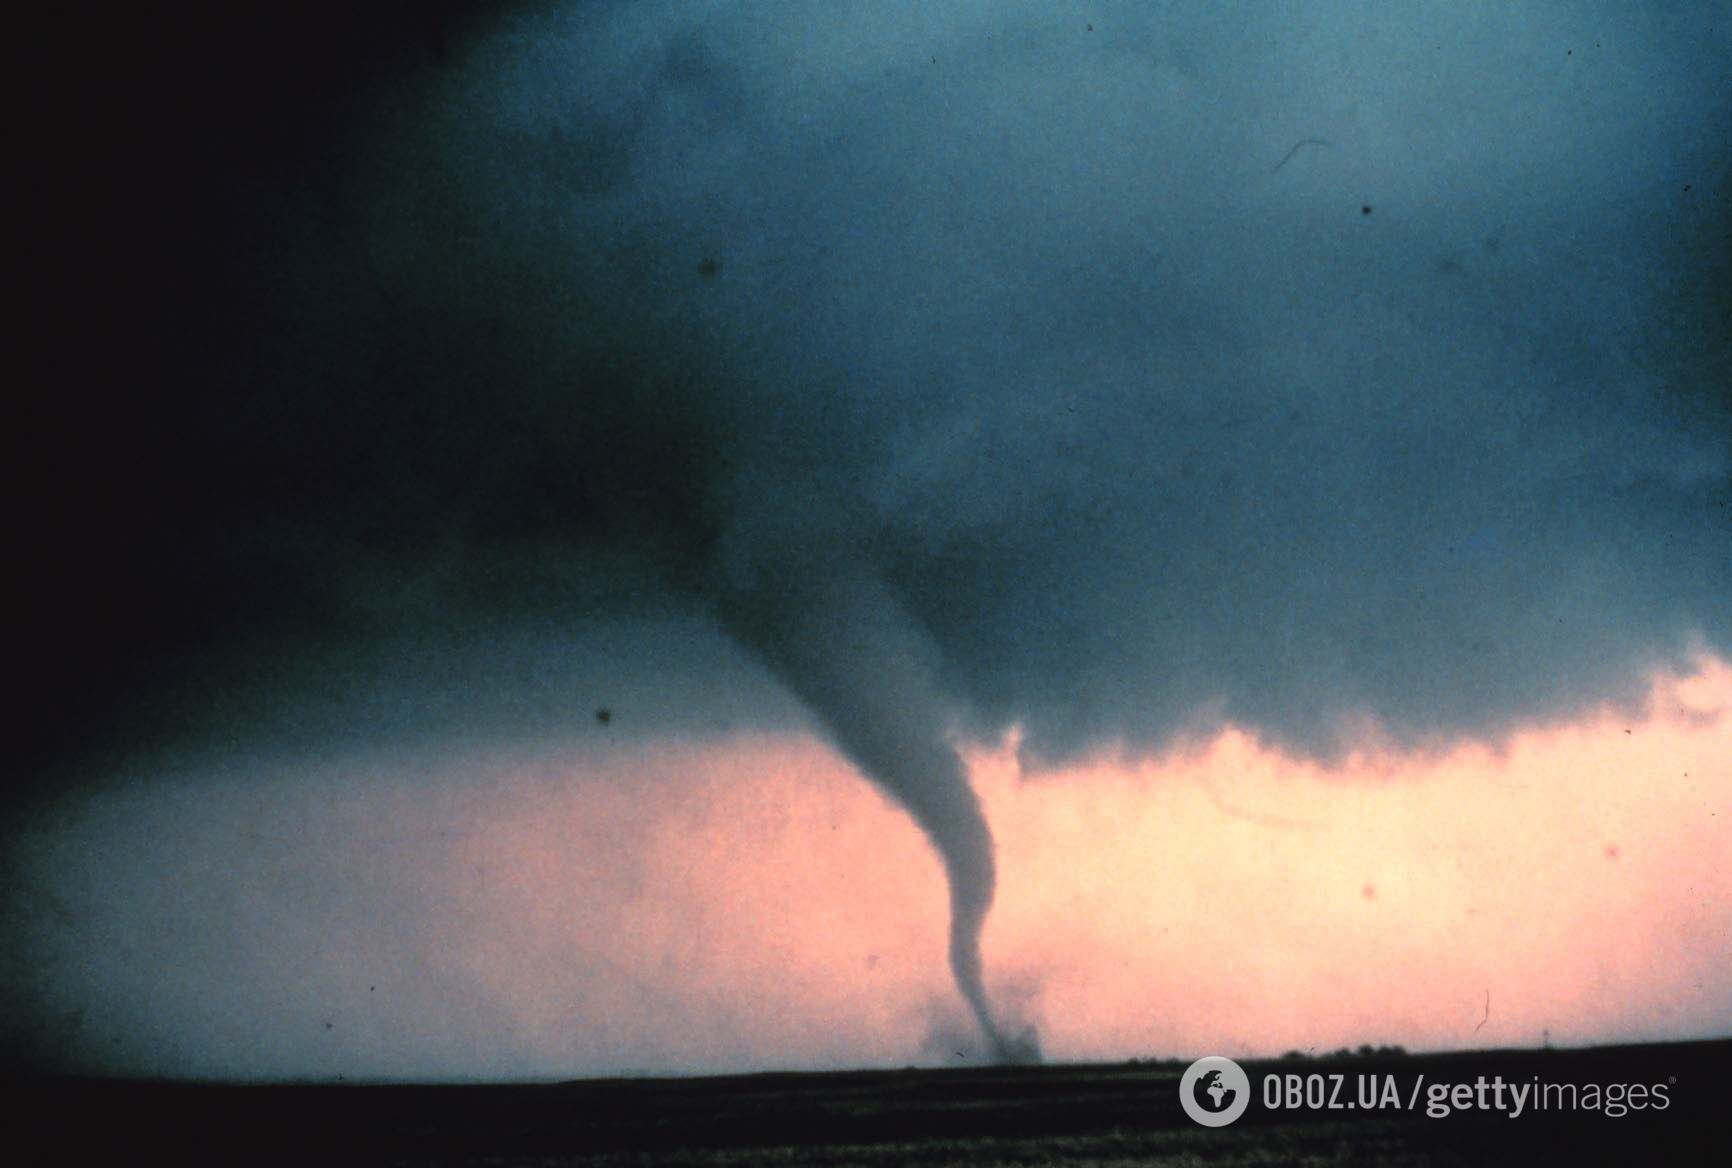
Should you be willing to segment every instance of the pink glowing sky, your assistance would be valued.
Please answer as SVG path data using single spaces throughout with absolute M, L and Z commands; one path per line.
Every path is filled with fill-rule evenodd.
M 791 733 L 706 741 L 617 738 L 607 751 L 549 749 L 533 758 L 365 762 L 249 781 L 195 768 L 91 796 L 32 841 L 23 863 L 54 900 L 59 923 L 41 950 L 72 1051 L 134 1069 L 222 1075 L 529 1076 L 946 1062 L 975 1056 L 944 961 L 946 899 L 939 864 L 912 822 L 817 738 Z M 989 987 L 1002 1010 L 1039 1028 L 1049 1058 L 1084 1060 L 1396 1043 L 1422 1049 L 1704 1036 L 1732 1032 L 1732 717 L 1732 666 L 1709 660 L 1693 678 L 1658 678 L 1646 714 L 1617 713 L 1421 758 L 1368 752 L 1331 771 L 1293 762 L 1232 731 L 1177 757 L 1020 777 L 1010 744 L 968 754 L 998 845 L 1000 887 L 984 941 Z

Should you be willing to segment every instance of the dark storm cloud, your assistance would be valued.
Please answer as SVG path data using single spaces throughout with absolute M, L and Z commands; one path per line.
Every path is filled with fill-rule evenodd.
M 993 885 L 990 839 L 946 735 L 1021 725 L 1032 761 L 1062 760 L 1108 746 L 1146 752 L 1231 722 L 1302 754 L 1337 755 L 1370 720 L 1401 744 L 1487 736 L 1640 693 L 1647 671 L 1732 647 L 1726 372 L 1727 21 L 1584 5 L 1462 10 L 1073 7 L 608 4 L 560 7 L 412 53 L 283 162 L 250 167 L 208 253 L 161 403 L 167 444 L 137 487 L 162 498 L 132 537 L 153 630 L 114 685 L 123 716 L 167 684 L 176 734 L 237 733 L 217 689 L 284 696 L 307 688 L 287 661 L 347 661 L 405 643 L 445 650 L 445 669 L 509 695 L 521 686 L 476 664 L 533 654 L 534 632 L 669 620 L 724 633 L 781 680 L 851 758 L 916 817 L 943 853 L 953 883 L 953 968 L 989 1031 L 975 945 Z M 408 656 L 388 669 L 407 713 L 367 724 L 383 736 L 447 732 L 434 669 Z M 718 656 L 662 642 L 635 663 L 685 677 L 700 705 L 731 682 Z
M 1728 642 L 1727 421 L 1713 406 L 1725 349 L 1684 258 L 1724 246 L 1725 31 L 1570 7 L 1522 18 L 1332 9 L 1309 18 L 1248 10 L 1235 22 L 1130 7 L 1022 14 L 803 13 L 584 6 L 519 23 L 398 84 L 312 189 L 274 203 L 262 314 L 231 366 L 213 370 L 210 440 L 251 523 L 226 549 L 249 581 L 265 565 L 322 611 L 402 613 L 404 593 L 433 607 L 590 615 L 622 605 L 727 606 L 836 574 L 868 579 L 931 648 L 943 686 L 980 728 L 1023 722 L 1032 756 L 1059 759 L 1111 741 L 1157 749 L 1174 734 L 1233 720 L 1298 751 L 1331 754 L 1368 713 L 1400 741 L 1487 734 L 1636 693 L 1643 671 Z M 448 569 L 432 594 L 413 588 L 439 556 Z

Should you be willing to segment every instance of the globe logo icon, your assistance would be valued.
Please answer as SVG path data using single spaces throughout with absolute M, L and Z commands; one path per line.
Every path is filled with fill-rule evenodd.
M 1181 1104 L 1189 1117 L 1203 1126 L 1220 1127 L 1231 1123 L 1241 1116 L 1249 1104 L 1250 1086 L 1247 1074 L 1233 1061 L 1221 1056 L 1209 1056 L 1192 1063 L 1181 1077 L 1179 1091 Z

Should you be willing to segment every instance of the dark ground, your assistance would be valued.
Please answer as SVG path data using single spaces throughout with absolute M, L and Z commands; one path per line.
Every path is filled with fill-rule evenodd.
M 555 1165 L 1343 1164 L 1390 1165 L 1500 1163 L 1714 1165 L 1732 1164 L 1732 1039 L 1709 1042 L 1555 1051 L 1508 1051 L 1437 1055 L 1344 1057 L 1245 1063 L 1254 1092 L 1250 1110 L 1229 1128 L 1205 1129 L 1190 1122 L 1178 1104 L 1179 1063 L 789 1074 L 500 1086 L 213 1085 L 79 1080 L 12 1084 L 14 1146 L 43 1148 L 53 1163 L 174 1163 Z M 1612 1117 L 1601 1112 L 1501 1114 L 1459 1113 L 1439 1119 L 1407 1111 L 1269 1112 L 1261 1104 L 1264 1073 L 1346 1074 L 1345 1100 L 1358 1073 L 1394 1076 L 1405 1096 L 1418 1074 L 1429 1084 L 1502 1076 L 1506 1083 L 1666 1084 L 1670 1106 Z

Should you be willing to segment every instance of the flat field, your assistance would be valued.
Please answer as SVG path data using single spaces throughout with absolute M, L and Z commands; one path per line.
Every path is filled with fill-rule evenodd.
M 7 1089 L 19 1117 L 9 1124 L 22 1147 L 44 1149 L 48 1163 L 306 1164 L 695 1166 L 1212 1165 L 1227 1168 L 1255 1165 L 1732 1164 L 1732 1040 L 1559 1051 L 1492 1051 L 1426 1055 L 1382 1054 L 1245 1062 L 1253 1097 L 1243 1117 L 1222 1129 L 1201 1128 L 1184 1114 L 1177 1094 L 1183 1063 L 889 1070 L 475 1086 L 222 1084 L 79 1080 L 13 1082 Z M 1289 1110 L 1265 1107 L 1262 1083 L 1266 1074 L 1320 1076 L 1326 1090 L 1342 1075 L 1338 1104 L 1353 1100 L 1361 1075 L 1374 1085 L 1394 1081 L 1405 1102 L 1418 1081 L 1417 1106 Z M 1551 1099 L 1577 1105 L 1509 1111 L 1467 1109 L 1427 1115 L 1431 1087 L 1473 1083 L 1556 1084 Z M 1607 1088 L 1639 1085 L 1645 1106 L 1610 1115 Z

